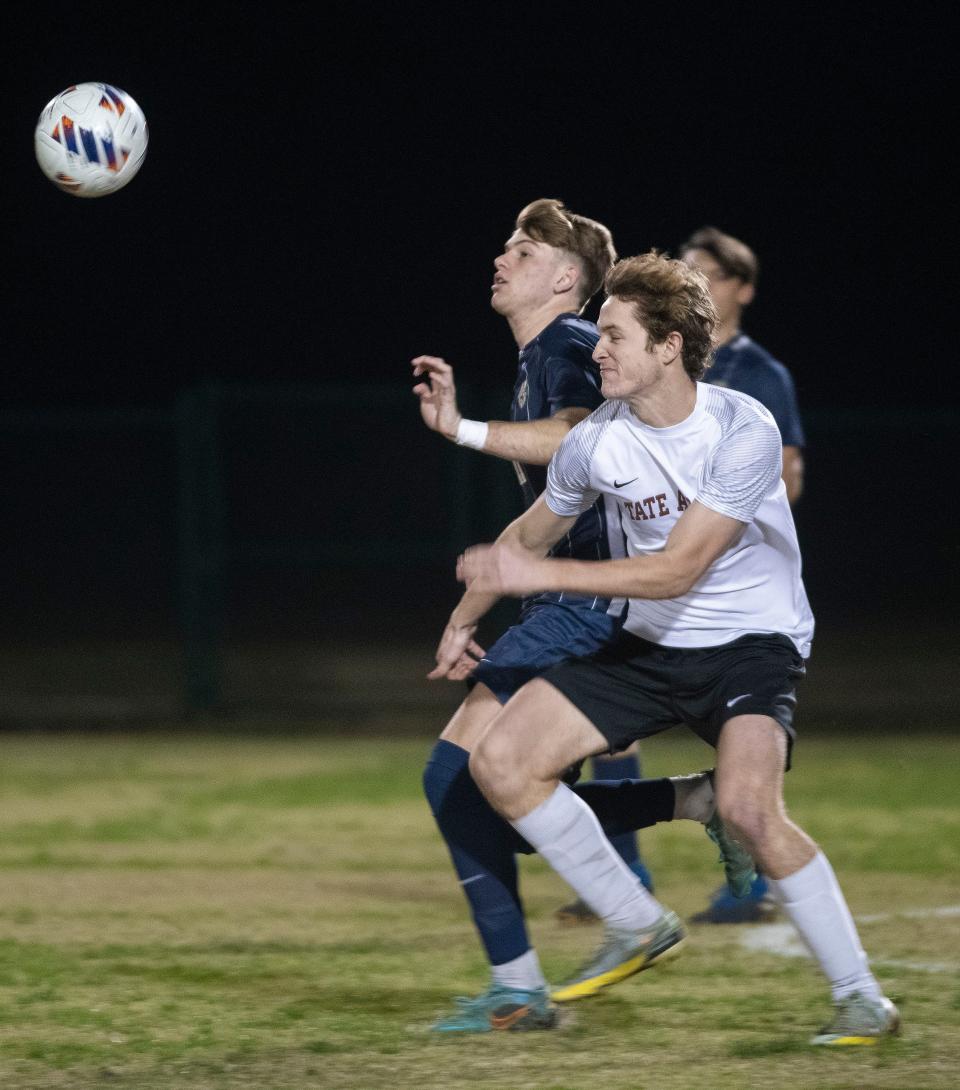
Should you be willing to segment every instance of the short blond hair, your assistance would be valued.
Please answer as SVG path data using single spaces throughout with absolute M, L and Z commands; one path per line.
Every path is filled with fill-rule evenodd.
M 532 239 L 568 253 L 578 260 L 581 270 L 578 284 L 581 310 L 603 285 L 604 279 L 617 257 L 610 230 L 599 222 L 569 211 L 559 199 L 542 198 L 532 202 L 522 209 L 516 220 L 516 228 L 523 231 Z
M 678 332 L 683 339 L 682 356 L 684 369 L 694 382 L 702 377 L 708 366 L 713 347 L 712 337 L 718 318 L 705 276 L 682 261 L 669 258 L 654 249 L 647 253 L 616 262 L 607 275 L 604 284 L 607 295 L 633 303 L 636 317 L 647 330 L 651 344 L 661 344 L 671 332 Z

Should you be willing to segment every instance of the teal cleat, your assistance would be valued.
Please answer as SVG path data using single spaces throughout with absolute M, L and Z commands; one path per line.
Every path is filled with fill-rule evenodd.
M 719 862 L 723 863 L 728 887 L 735 898 L 741 899 L 747 897 L 757 876 L 753 860 L 745 850 L 727 831 L 717 812 L 704 827 L 707 835 L 720 850 Z
M 480 1033 L 492 1031 L 525 1031 L 554 1028 L 556 1021 L 556 1009 L 551 1002 L 546 988 L 529 991 L 492 984 L 485 993 L 473 998 L 456 997 L 456 1011 L 432 1025 L 433 1031 L 445 1033 Z

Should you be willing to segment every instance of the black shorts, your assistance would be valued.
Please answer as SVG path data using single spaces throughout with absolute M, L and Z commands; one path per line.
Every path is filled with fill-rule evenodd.
M 796 704 L 795 686 L 805 673 L 804 661 L 789 638 L 778 634 L 750 634 L 721 646 L 695 649 L 663 647 L 624 631 L 611 645 L 588 657 L 573 659 L 549 669 L 541 676 L 580 709 L 609 742 L 609 752 L 620 751 L 634 741 L 653 735 L 682 722 L 709 744 L 715 746 L 725 720 L 744 714 L 766 715 L 776 720 L 788 735 L 788 769 L 794 736 L 793 715 Z

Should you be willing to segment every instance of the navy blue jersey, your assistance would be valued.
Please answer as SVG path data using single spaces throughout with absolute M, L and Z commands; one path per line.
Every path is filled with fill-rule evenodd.
M 576 407 L 594 410 L 604 401 L 599 388 L 599 371 L 591 356 L 600 336 L 594 324 L 573 314 L 561 314 L 520 351 L 518 373 L 512 401 L 510 419 L 517 422 L 548 418 L 561 409 Z M 608 530 L 608 516 L 605 502 L 602 496 L 590 509 L 580 516 L 568 534 L 553 547 L 550 556 L 584 559 L 608 559 L 612 556 Z M 526 507 L 530 507 L 546 486 L 546 466 L 514 463 Z M 599 610 L 619 612 L 623 601 L 573 595 L 568 593 L 545 592 L 536 596 L 535 602 L 557 602 Z M 609 526 L 616 543 L 622 544 L 622 530 L 614 519 Z M 622 548 L 614 544 L 613 555 L 624 555 Z
M 793 380 L 788 370 L 765 349 L 743 333 L 738 333 L 731 341 L 717 349 L 712 364 L 705 373 L 703 381 L 744 393 L 761 402 L 772 414 L 780 431 L 783 445 L 805 447 L 805 438 L 799 413 Z

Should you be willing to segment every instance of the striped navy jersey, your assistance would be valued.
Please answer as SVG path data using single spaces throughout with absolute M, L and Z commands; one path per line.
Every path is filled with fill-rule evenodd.
M 548 418 L 561 409 L 576 407 L 593 410 L 603 402 L 599 387 L 599 370 L 591 357 L 599 336 L 595 324 L 572 314 L 561 314 L 520 350 L 518 373 L 512 401 L 510 419 L 518 422 Z M 612 520 L 608 518 L 608 503 L 601 497 L 581 515 L 569 533 L 553 547 L 550 555 L 583 559 L 607 559 L 625 555 L 623 536 L 614 504 Z M 625 604 L 623 599 L 610 600 L 555 592 L 542 592 L 531 601 L 560 603 L 620 614 Z M 547 466 L 514 463 L 526 507 L 531 506 L 546 487 Z

